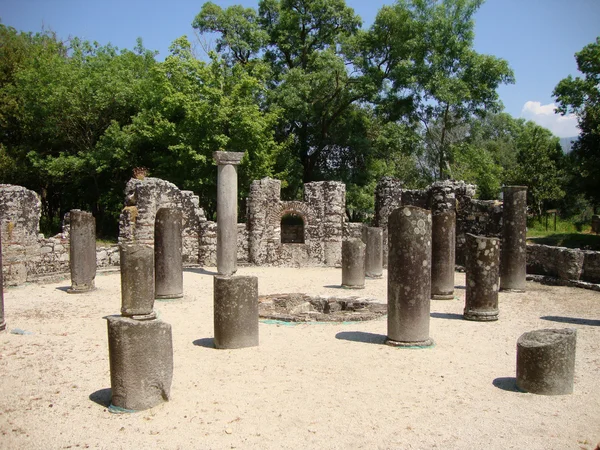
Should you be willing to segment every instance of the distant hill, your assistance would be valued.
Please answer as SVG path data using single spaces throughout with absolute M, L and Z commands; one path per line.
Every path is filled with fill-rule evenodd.
M 573 145 L 573 142 L 577 140 L 579 136 L 576 136 L 572 137 L 560 138 L 560 144 L 562 148 L 564 153 L 566 154 L 570 153 Z

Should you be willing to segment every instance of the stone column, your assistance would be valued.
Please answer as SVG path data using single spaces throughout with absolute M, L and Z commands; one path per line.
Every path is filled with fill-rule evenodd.
M 233 275 L 237 270 L 237 196 L 238 192 L 237 175 L 237 166 L 243 157 L 244 152 L 230 152 L 216 151 L 213 156 L 218 165 L 217 196 L 217 270 L 220 275 Z
M 439 300 L 450 300 L 454 298 L 455 253 L 456 229 L 456 214 L 454 210 L 446 210 L 442 211 L 434 212 L 432 216 L 432 256 L 431 283 L 432 299 Z
M 342 242 L 342 287 L 354 289 L 364 289 L 365 285 L 365 244 L 359 239 L 349 239 Z
M 120 261 L 122 306 L 121 311 L 122 315 L 135 317 L 144 316 L 154 316 L 153 308 L 155 295 L 154 290 L 155 285 L 154 278 L 154 252 L 151 246 L 139 244 L 120 244 Z
M 376 227 L 366 227 L 366 244 L 365 267 L 365 275 L 370 278 L 381 278 L 383 274 L 383 232 L 382 228 Z
M 214 276 L 214 344 L 217 349 L 231 349 L 258 346 L 259 341 L 258 282 L 257 276 L 234 276 L 230 277 Z
M 494 321 L 498 319 L 499 260 L 499 240 L 495 238 L 488 238 L 467 233 L 466 238 L 466 301 L 464 311 L 464 319 L 478 321 Z
M 504 186 L 503 191 L 502 242 L 500 276 L 500 290 L 504 291 L 525 292 L 526 272 L 526 242 L 527 186 Z
M 432 224 L 430 211 L 416 207 L 406 206 L 395 209 L 389 217 L 388 226 L 388 334 L 386 343 L 390 345 L 408 347 L 424 347 L 433 345 L 433 341 L 429 336 L 431 281 L 431 236 Z
M 545 329 L 528 332 L 520 336 L 517 342 L 517 373 L 516 382 L 519 389 L 536 394 L 553 395 L 572 394 L 573 388 L 576 347 L 576 329 Z
M 157 211 L 155 223 L 154 248 L 155 264 L 155 298 L 160 299 L 166 299 L 179 298 L 183 297 L 183 276 L 182 253 L 182 213 L 179 209 L 171 208 L 162 208 Z
M 67 293 L 81 293 L 91 291 L 95 289 L 96 262 L 96 232 L 95 219 L 90 212 L 75 210 L 70 210 L 70 260 L 71 286 Z
M 0 332 L 6 328 L 6 324 L 4 312 L 4 307 L 3 286 L 4 286 L 3 281 L 3 275 L 2 252 L 2 235 L 0 231 Z M 0 219 L 0 227 L 2 223 Z
M 111 412 L 131 412 L 148 409 L 169 399 L 173 372 L 173 359 L 172 332 L 171 325 L 160 320 L 136 320 L 132 318 L 120 316 L 107 316 L 112 399 L 110 407 Z

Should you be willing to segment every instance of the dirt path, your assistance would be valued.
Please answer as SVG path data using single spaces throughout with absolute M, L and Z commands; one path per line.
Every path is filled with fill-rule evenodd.
M 260 347 L 240 350 L 215 350 L 212 346 L 212 269 L 189 269 L 184 273 L 185 298 L 155 303 L 162 319 L 173 325 L 174 371 L 171 402 L 144 412 L 116 416 L 107 411 L 110 393 L 106 322 L 101 317 L 120 312 L 119 274 L 98 275 L 96 292 L 69 296 L 63 289 L 69 282 L 11 288 L 4 293 L 8 331 L 18 328 L 33 334 L 0 333 L 0 448 L 185 448 L 268 448 L 535 449 L 593 449 L 600 440 L 600 293 L 565 287 L 550 287 L 528 281 L 527 294 L 500 294 L 500 321 L 491 323 L 462 321 L 464 302 L 464 275 L 456 273 L 456 300 L 431 302 L 431 334 L 436 347 L 421 350 L 399 349 L 382 345 L 387 331 L 386 318 L 368 322 L 284 326 L 260 323 Z M 541 328 L 578 328 L 574 394 L 565 396 L 538 396 L 514 391 L 516 340 L 523 332 Z M 333 268 L 266 268 L 244 267 L 238 273 L 258 275 L 260 294 L 303 292 L 310 294 L 358 295 L 340 288 L 341 271 Z M 360 295 L 386 300 L 386 277 L 369 281 Z

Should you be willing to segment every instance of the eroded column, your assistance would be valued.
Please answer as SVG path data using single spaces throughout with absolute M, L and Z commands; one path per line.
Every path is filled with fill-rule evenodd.
M 433 341 L 429 336 L 431 281 L 431 236 L 432 224 L 430 211 L 416 207 L 404 206 L 393 211 L 388 221 L 388 334 L 386 343 L 390 345 L 409 347 L 423 347 L 433 345 Z
M 219 151 L 214 153 L 214 158 L 218 165 L 217 196 L 217 270 L 219 274 L 227 276 L 235 273 L 237 269 L 237 197 L 238 191 L 237 166 L 243 157 L 244 152 L 225 152 Z
M 516 382 L 519 389 L 536 394 L 549 395 L 558 395 L 571 394 L 573 389 L 576 347 L 576 329 L 545 329 L 528 332 L 520 336 L 517 342 L 517 355 Z
M 500 276 L 500 290 L 519 292 L 525 292 L 526 278 L 526 252 L 527 186 L 504 186 L 503 191 L 502 241 Z
M 90 212 L 78 210 L 70 210 L 70 258 L 71 286 L 67 293 L 82 293 L 94 290 L 95 286 L 96 264 L 96 232 L 95 219 Z
M 376 227 L 366 227 L 366 243 L 365 266 L 365 276 L 371 278 L 381 278 L 383 273 L 383 232 L 382 228 Z
M 342 287 L 354 289 L 363 289 L 365 285 L 365 244 L 359 239 L 349 239 L 342 242 Z
M 120 244 L 120 260 L 122 305 L 121 312 L 123 316 L 142 316 L 153 315 L 153 308 L 155 296 L 154 291 L 155 284 L 154 279 L 154 252 L 151 246 L 140 244 Z
M 466 299 L 464 311 L 464 319 L 478 321 L 494 321 L 498 319 L 499 260 L 499 239 L 473 235 L 468 233 L 466 237 Z
M 122 315 L 107 316 L 111 388 L 112 397 L 109 409 L 112 412 L 133 412 L 147 409 L 169 400 L 173 371 L 173 350 L 171 325 L 158 319 L 153 309 L 154 299 L 154 252 L 151 246 L 136 244 L 125 245 L 121 244 L 121 257 Z
M 258 326 L 259 322 L 258 299 L 258 278 L 253 276 L 214 276 L 214 344 L 217 349 L 231 349 L 258 346 L 259 342 Z
M 456 229 L 456 214 L 454 210 L 446 210 L 444 211 L 434 212 L 432 216 L 432 256 L 431 279 L 431 298 L 437 300 L 450 300 L 454 298 L 455 253 Z
M 162 208 L 157 211 L 155 222 L 154 251 L 155 257 L 155 298 L 160 299 L 166 299 L 179 298 L 183 296 L 183 275 L 182 252 L 182 214 L 179 209 L 171 208 Z

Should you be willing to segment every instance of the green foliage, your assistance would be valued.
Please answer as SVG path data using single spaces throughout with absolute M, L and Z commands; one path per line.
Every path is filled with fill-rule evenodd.
M 578 67 L 583 76 L 574 78 L 570 76 L 560 81 L 554 90 L 553 94 L 558 103 L 558 111 L 563 114 L 572 113 L 577 114 L 580 131 L 579 139 L 574 143 L 573 151 L 574 175 L 573 180 L 594 204 L 596 208 L 600 206 L 600 36 L 596 41 L 586 46 L 575 55 Z

